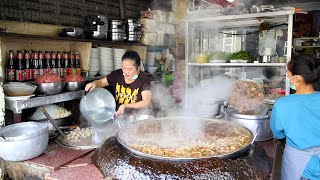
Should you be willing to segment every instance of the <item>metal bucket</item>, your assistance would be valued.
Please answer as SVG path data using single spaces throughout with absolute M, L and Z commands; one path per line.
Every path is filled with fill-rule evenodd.
M 105 142 L 104 141 L 110 137 L 115 135 L 117 131 L 113 118 L 115 113 L 116 105 L 115 100 L 112 94 L 107 90 L 103 88 L 95 88 L 82 97 L 80 103 L 80 111 L 84 118 L 91 123 L 94 134 L 93 136 L 93 140 L 96 144 L 101 145 Z
M 80 111 L 84 118 L 92 123 L 104 123 L 109 120 L 112 119 L 115 112 L 116 106 L 115 100 L 112 94 L 107 90 L 103 88 L 95 88 L 82 97 L 80 103 Z

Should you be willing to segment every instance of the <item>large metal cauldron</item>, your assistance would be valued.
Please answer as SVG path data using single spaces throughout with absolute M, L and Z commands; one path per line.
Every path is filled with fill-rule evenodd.
M 21 122 L 23 123 L 12 124 L 14 125 L 5 126 L 4 128 L 0 128 L 0 157 L 6 160 L 11 161 L 21 161 L 33 158 L 38 156 L 44 152 L 48 144 L 49 134 L 48 130 L 48 126 L 45 124 L 34 122 Z
M 214 157 L 226 159 L 239 157 L 246 152 L 254 141 L 256 135 L 246 128 L 238 124 L 222 120 L 190 117 L 169 117 L 167 118 L 162 118 L 148 119 L 134 122 L 124 128 L 120 129 L 117 134 L 117 139 L 122 146 L 130 152 L 139 156 L 149 158 L 161 160 L 180 161 L 187 161 L 199 159 L 212 158 Z M 158 149 L 167 149 L 170 151 L 177 152 L 183 151 L 180 146 L 186 146 L 186 149 L 200 148 L 206 146 L 201 142 L 206 142 L 210 137 L 214 139 L 215 146 L 221 147 L 230 145 L 236 147 L 231 151 L 225 151 L 223 154 L 219 149 L 219 154 L 208 155 L 200 156 L 193 154 L 189 156 L 185 156 L 185 154 L 181 154 L 181 156 L 176 156 L 176 154 L 171 156 L 165 153 L 161 155 L 152 153 L 156 150 L 152 147 L 161 147 Z M 218 134 L 222 134 L 229 131 L 232 133 L 228 134 L 239 142 L 246 142 L 240 145 L 238 144 L 224 144 L 222 138 L 225 138 L 229 135 L 220 138 Z M 137 149 L 137 143 L 139 147 L 148 148 L 145 150 Z M 245 134 L 247 138 L 244 140 L 243 136 L 237 136 L 240 134 Z M 200 131 L 193 131 L 198 127 Z M 215 154 L 218 150 L 212 149 Z M 203 133 L 203 136 L 196 136 Z M 214 127 L 210 126 L 214 123 Z
M 231 107 L 228 107 L 225 111 L 225 119 L 232 122 L 235 122 L 249 129 L 250 131 L 255 132 L 255 131 L 258 125 L 259 126 L 259 130 L 257 133 L 256 141 L 265 141 L 271 139 L 273 136 L 272 132 L 270 128 L 270 117 L 269 113 L 262 115 L 247 115 L 239 113 L 238 112 L 237 110 Z

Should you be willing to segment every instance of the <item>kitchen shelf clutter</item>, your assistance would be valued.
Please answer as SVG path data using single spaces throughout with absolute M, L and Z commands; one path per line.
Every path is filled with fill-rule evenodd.
M 93 47 L 100 47 L 119 48 L 127 50 L 136 50 L 144 61 L 146 58 L 147 46 L 140 43 L 124 42 L 116 42 L 104 40 L 86 39 L 80 39 L 64 37 L 49 36 L 39 35 L 35 35 L 11 33 L 6 33 L 0 32 L 0 55 L 2 62 L 2 67 L 3 77 L 7 77 L 4 74 L 6 65 L 7 57 L 9 50 L 16 52 L 19 50 L 38 51 L 46 51 L 75 52 L 79 53 L 80 57 L 80 65 L 82 74 L 85 75 L 89 70 L 90 61 L 91 61 L 90 57 L 91 51 Z M 11 98 L 5 98 L 5 103 L 4 108 L 13 111 L 14 115 L 14 122 L 20 122 L 21 118 L 22 110 L 25 109 L 32 108 L 44 105 L 63 102 L 69 101 L 81 98 L 85 91 L 81 90 L 82 91 L 68 92 L 63 92 L 59 94 L 50 96 L 36 96 L 29 99 Z M 85 77 L 86 81 L 97 79 L 97 77 Z
M 294 38 L 293 47 L 293 52 L 297 54 L 302 53 L 311 54 L 315 54 L 316 57 L 320 58 L 320 37 L 301 37 L 299 38 Z
M 267 12 L 250 14 L 196 17 L 187 17 L 185 25 L 185 32 L 186 46 L 185 50 L 186 66 L 186 90 L 200 86 L 208 83 L 202 83 L 217 77 L 222 76 L 238 80 L 254 80 L 263 86 L 266 94 L 281 93 L 281 95 L 289 94 L 289 88 L 286 82 L 286 64 L 291 57 L 293 18 L 294 11 L 290 10 L 285 10 L 281 11 Z

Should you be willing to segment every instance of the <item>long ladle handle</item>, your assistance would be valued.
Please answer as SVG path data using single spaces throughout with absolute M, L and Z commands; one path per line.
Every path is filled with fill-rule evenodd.
M 256 131 L 253 139 L 251 143 L 252 145 L 254 143 L 258 133 L 259 129 L 259 124 L 256 129 Z
M 57 130 L 59 134 L 63 137 L 67 136 L 65 134 L 54 121 L 43 106 L 42 108 L 41 106 L 41 110 L 44 114 L 49 120 Z

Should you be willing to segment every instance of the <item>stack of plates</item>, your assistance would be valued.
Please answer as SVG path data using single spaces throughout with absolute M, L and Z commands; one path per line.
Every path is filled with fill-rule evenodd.
M 89 76 L 94 76 L 99 72 L 100 68 L 99 53 L 99 49 L 97 48 L 91 48 L 90 58 L 89 71 Z
M 113 70 L 113 53 L 112 48 L 103 47 L 99 47 L 100 63 L 100 67 L 99 74 L 102 76 L 106 76 L 112 72 Z
M 122 62 L 122 56 L 126 53 L 126 49 L 119 49 L 113 48 L 113 53 L 114 65 L 114 69 L 121 69 L 122 67 L 121 60 Z

